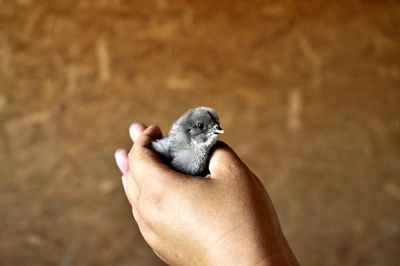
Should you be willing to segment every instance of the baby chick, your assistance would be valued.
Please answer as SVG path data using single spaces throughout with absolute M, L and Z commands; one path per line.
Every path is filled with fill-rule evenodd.
M 185 113 L 173 124 L 169 134 L 165 137 L 152 142 L 151 148 L 161 156 L 164 161 L 174 169 L 180 172 L 191 175 L 200 176 L 205 176 L 209 173 L 208 168 L 208 163 L 211 149 L 218 140 L 218 135 L 224 132 L 219 123 L 219 119 L 217 113 L 213 109 L 206 107 L 200 107 L 189 110 Z

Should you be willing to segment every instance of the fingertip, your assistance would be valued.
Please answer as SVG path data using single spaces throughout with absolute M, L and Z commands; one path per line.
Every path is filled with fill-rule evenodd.
M 147 128 L 137 137 L 135 141 L 135 145 L 142 146 L 147 146 L 154 140 L 162 137 L 162 133 L 160 128 L 159 127 L 155 125 L 152 125 Z
M 138 123 L 133 123 L 129 128 L 129 134 L 133 142 L 134 141 L 135 141 L 138 137 L 146 128 L 146 126 L 142 124 Z
M 153 139 L 157 139 L 162 137 L 162 133 L 160 128 L 156 125 L 151 125 L 144 131 L 145 132 L 143 133 L 147 135 Z
M 128 154 L 126 150 L 121 148 L 120 148 L 116 150 L 114 154 L 115 160 L 118 167 L 122 173 L 122 174 L 126 174 L 127 173 L 129 169 L 128 162 Z
M 118 154 L 124 153 L 127 151 L 123 148 L 118 148 L 115 152 L 116 157 L 117 155 Z

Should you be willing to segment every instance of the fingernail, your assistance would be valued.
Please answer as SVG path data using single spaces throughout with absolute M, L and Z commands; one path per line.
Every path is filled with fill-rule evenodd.
M 124 176 L 128 172 L 129 168 L 128 163 L 128 155 L 126 150 L 122 149 L 118 149 L 114 154 L 116 163 L 118 167 Z
M 129 133 L 132 140 L 135 141 L 140 134 L 145 128 L 143 125 L 136 123 L 135 123 L 131 125 L 129 129 Z

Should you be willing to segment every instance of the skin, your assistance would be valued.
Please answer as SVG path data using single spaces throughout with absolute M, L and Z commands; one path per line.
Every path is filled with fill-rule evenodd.
M 260 181 L 248 168 L 228 145 L 219 141 L 210 159 L 209 169 L 211 174 L 208 179 L 185 175 L 172 170 L 162 163 L 158 155 L 148 148 L 152 140 L 161 137 L 162 133 L 157 126 L 146 127 L 140 124 L 133 124 L 130 129 L 130 134 L 134 144 L 130 152 L 120 149 L 115 154 L 117 164 L 123 174 L 122 180 L 127 197 L 132 207 L 133 215 L 145 240 L 159 257 L 165 262 L 171 265 L 299 265 L 283 234 L 275 211 L 267 192 Z

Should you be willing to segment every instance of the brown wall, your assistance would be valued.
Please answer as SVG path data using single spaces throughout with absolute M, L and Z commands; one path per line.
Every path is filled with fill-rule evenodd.
M 174 119 L 190 107 L 204 105 L 214 107 L 219 113 L 225 132 L 223 139 L 231 145 L 263 181 L 270 193 L 289 241 L 303 265 L 400 265 L 400 46 L 400 5 L 398 1 L 166 1 L 67 1 L 1 0 L 0 8 L 0 265 L 155 265 L 160 263 L 142 239 L 133 220 L 121 187 L 119 174 L 113 160 L 113 152 L 118 146 L 130 147 L 127 129 L 132 120 L 160 125 L 166 133 Z

